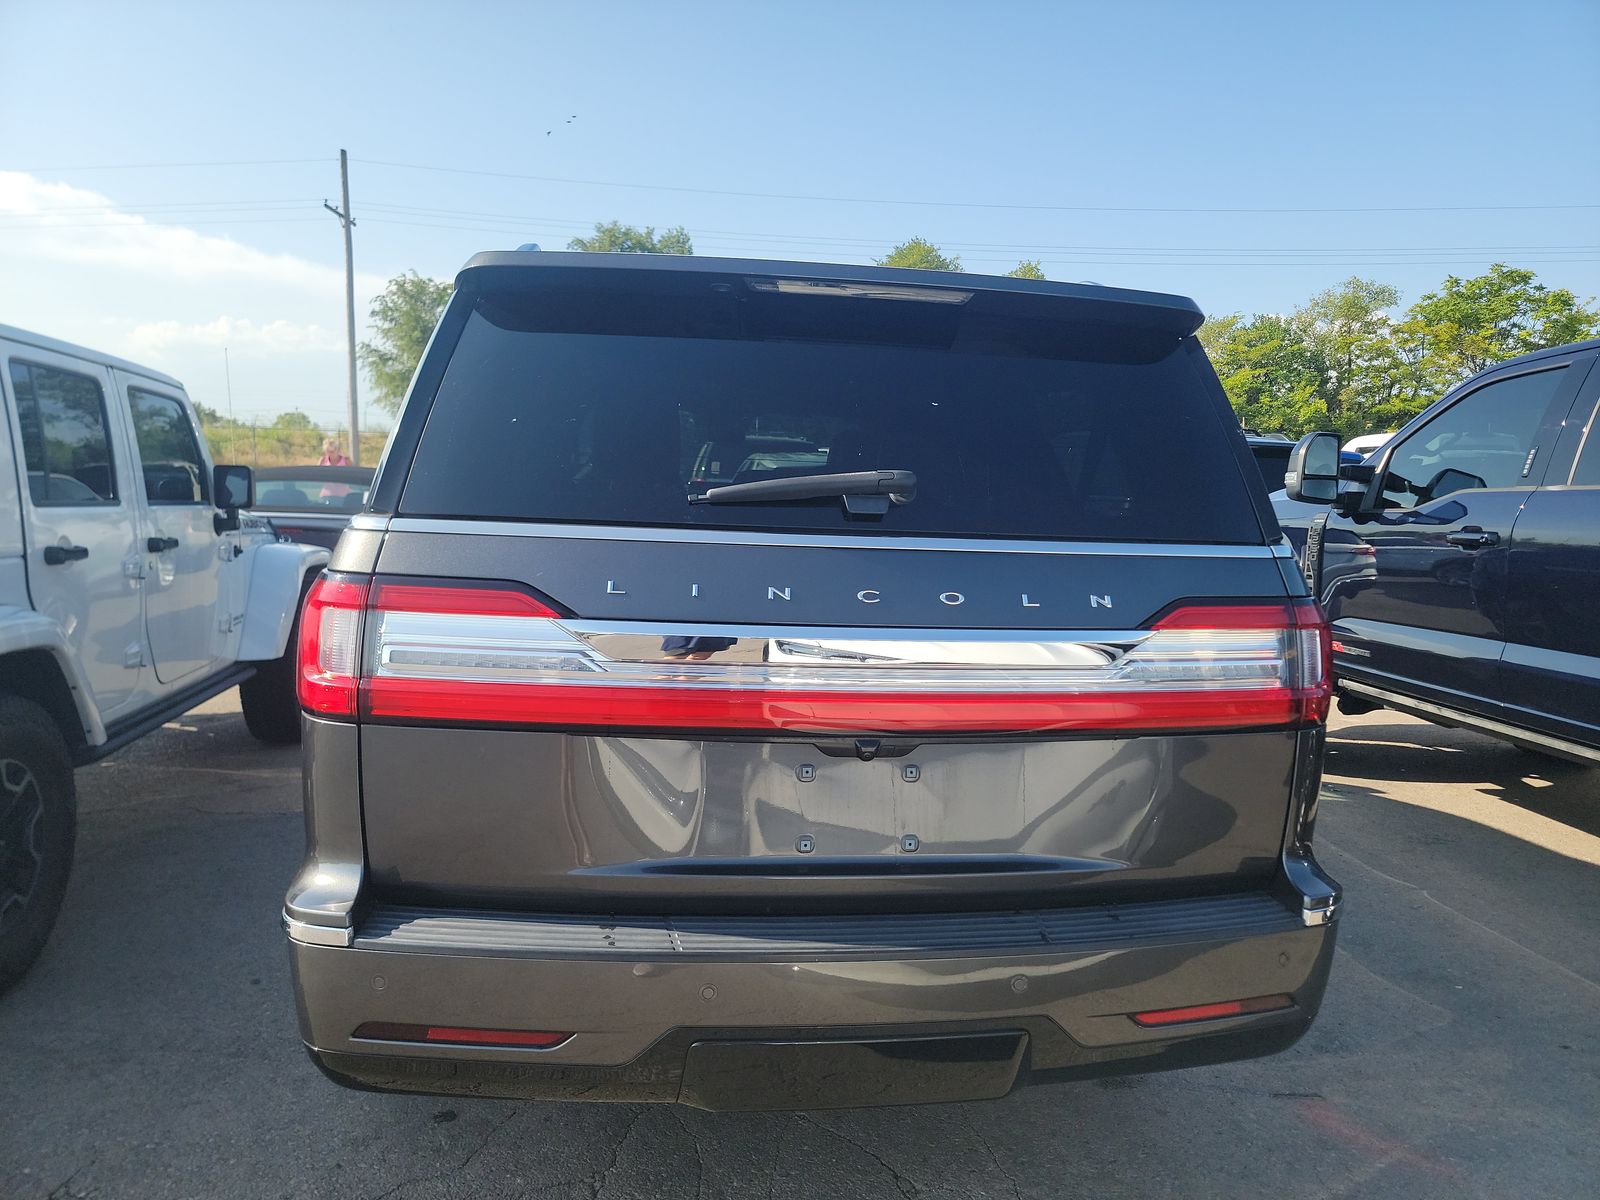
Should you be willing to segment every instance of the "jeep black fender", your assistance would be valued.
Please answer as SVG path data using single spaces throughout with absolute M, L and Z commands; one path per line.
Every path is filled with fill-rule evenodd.
M 0 606 L 0 656 L 29 651 L 48 656 L 58 670 L 76 715 L 78 728 L 63 727 L 61 731 L 69 744 L 101 745 L 106 739 L 105 726 L 91 692 L 56 622 L 34 610 L 13 606 Z M 56 706 L 48 703 L 44 706 L 61 720 L 66 714 L 56 712 Z

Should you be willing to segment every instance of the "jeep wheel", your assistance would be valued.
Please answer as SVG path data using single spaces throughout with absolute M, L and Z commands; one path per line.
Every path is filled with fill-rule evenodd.
M 19 980 L 42 950 L 60 908 L 70 872 L 75 834 L 75 789 L 73 769 L 65 741 L 50 716 L 34 702 L 14 697 L 0 697 L 0 993 Z
M 297 692 L 297 659 L 299 628 L 299 616 L 297 611 L 284 654 L 277 659 L 260 663 L 254 676 L 240 685 L 241 706 L 246 725 L 252 735 L 261 741 L 272 744 L 295 744 L 301 740 L 301 715 Z M 302 605 L 314 573 L 303 582 L 300 601 Z

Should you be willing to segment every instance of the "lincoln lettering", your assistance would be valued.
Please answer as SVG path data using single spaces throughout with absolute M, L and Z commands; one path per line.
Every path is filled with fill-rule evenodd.
M 794 598 L 794 585 L 769 585 L 765 585 L 765 596 L 768 601 L 791 602 Z M 862 604 L 875 605 L 884 601 L 884 592 L 875 588 L 865 588 L 854 592 L 855 599 Z M 935 594 L 935 598 L 944 606 L 955 607 L 966 603 L 967 594 L 957 591 L 943 591 Z M 1090 594 L 1086 599 L 1090 608 L 1113 607 L 1110 594 Z M 1017 605 L 1026 609 L 1042 608 L 1043 604 L 1034 594 L 1025 592 L 1018 596 Z M 627 591 L 618 580 L 607 580 L 605 587 L 606 595 L 619 596 L 628 595 Z M 701 583 L 696 582 L 688 584 L 688 593 L 691 598 L 700 598 L 705 594 Z

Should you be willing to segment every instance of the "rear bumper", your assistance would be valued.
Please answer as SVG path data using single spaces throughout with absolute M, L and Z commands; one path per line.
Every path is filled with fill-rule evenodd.
M 290 939 L 303 1039 L 317 1064 L 341 1084 L 378 1090 L 508 1097 L 677 1102 L 713 1109 L 813 1108 L 990 1098 L 1024 1082 L 1148 1071 L 1257 1056 L 1286 1048 L 1308 1028 L 1323 998 L 1337 927 L 1325 906 L 1313 920 L 1293 896 L 1257 894 L 1038 912 L 831 918 L 618 919 L 379 908 L 368 915 L 347 947 Z M 365 1022 L 565 1032 L 573 1036 L 552 1050 L 493 1048 L 357 1039 L 352 1033 Z M 1137 1025 L 1128 1014 L 1281 993 L 1294 1002 L 1281 1010 L 1151 1029 Z

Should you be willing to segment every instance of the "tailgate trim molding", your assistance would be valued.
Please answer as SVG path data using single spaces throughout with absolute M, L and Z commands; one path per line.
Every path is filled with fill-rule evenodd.
M 1232 559 L 1268 559 L 1293 556 L 1284 540 L 1269 545 L 1021 540 L 908 536 L 814 534 L 707 528 L 588 525 L 462 518 L 402 517 L 390 518 L 386 529 L 392 533 L 453 534 L 610 541 L 748 545 L 949 552 L 984 552 L 1017 554 L 1158 557 Z M 356 528 L 369 528 L 368 524 L 351 522 Z
M 1178 900 L 1037 910 L 830 916 L 628 917 L 425 908 L 379 904 L 371 910 L 352 941 L 357 949 L 430 954 L 603 958 L 818 959 L 1060 952 L 1126 948 L 1132 945 L 1241 938 L 1301 929 L 1301 916 L 1267 893 L 1249 893 Z

